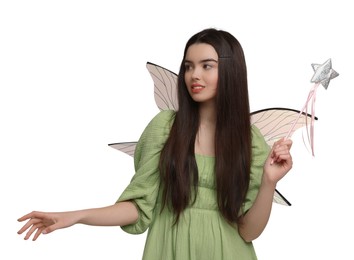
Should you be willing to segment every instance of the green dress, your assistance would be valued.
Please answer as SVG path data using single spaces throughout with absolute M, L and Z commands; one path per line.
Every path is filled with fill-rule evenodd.
M 130 225 L 122 226 L 123 231 L 133 234 L 140 234 L 148 230 L 147 238 L 143 255 L 143 260 L 239 260 L 257 259 L 252 243 L 246 242 L 241 238 L 236 227 L 228 224 L 221 215 L 218 210 L 216 198 L 214 171 L 215 158 L 196 154 L 196 159 L 199 175 L 199 184 L 195 203 L 183 211 L 177 225 L 173 226 L 174 215 L 165 207 L 161 214 L 161 193 L 158 166 L 160 152 L 163 147 L 168 136 L 174 119 L 175 112 L 169 110 L 161 112 L 152 119 L 141 136 L 135 150 L 134 161 L 136 172 L 130 183 L 117 201 L 123 201 L 132 200 L 137 206 L 139 213 L 139 218 L 137 222 Z M 269 151 L 269 147 L 258 129 L 252 126 L 252 146 L 253 156 L 250 186 L 244 206 L 244 212 L 250 208 L 257 195 L 263 171 L 263 165 Z

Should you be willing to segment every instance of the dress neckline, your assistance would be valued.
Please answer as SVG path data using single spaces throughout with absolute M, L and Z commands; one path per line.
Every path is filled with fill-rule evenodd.
M 206 155 L 195 153 L 195 156 L 199 157 L 208 158 L 215 159 L 215 156 L 207 155 Z

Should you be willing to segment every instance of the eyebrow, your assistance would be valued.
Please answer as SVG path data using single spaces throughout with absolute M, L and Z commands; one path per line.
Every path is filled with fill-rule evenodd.
M 218 61 L 212 58 L 208 58 L 206 59 L 200 60 L 199 63 L 209 62 L 213 62 L 218 63 Z M 193 63 L 193 62 L 189 60 L 186 60 L 183 62 L 188 63 Z

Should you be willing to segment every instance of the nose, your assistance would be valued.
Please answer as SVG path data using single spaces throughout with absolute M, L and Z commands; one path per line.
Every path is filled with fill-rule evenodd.
M 197 67 L 193 69 L 192 74 L 192 79 L 197 80 L 195 79 L 200 79 L 200 69 L 199 71 L 198 67 Z

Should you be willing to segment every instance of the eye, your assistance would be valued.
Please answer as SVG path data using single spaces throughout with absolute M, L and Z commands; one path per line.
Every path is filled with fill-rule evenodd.
M 191 65 L 189 63 L 185 63 L 184 66 L 185 67 L 185 71 L 189 71 L 191 69 Z
M 212 68 L 213 66 L 211 64 L 205 63 L 204 65 L 203 63 L 203 68 L 207 70 Z

